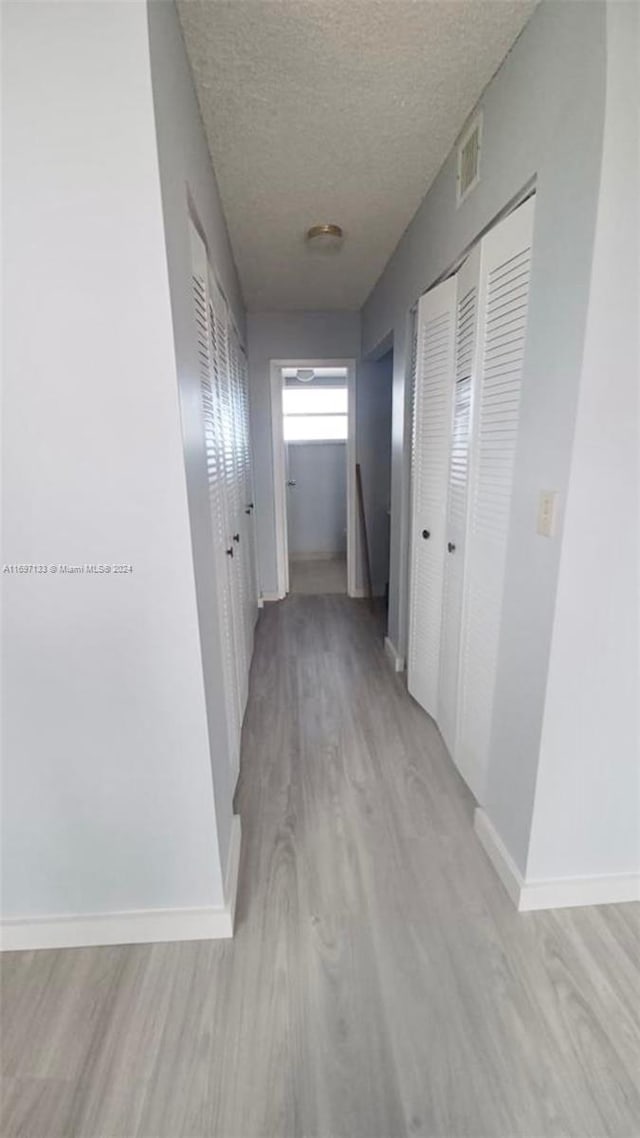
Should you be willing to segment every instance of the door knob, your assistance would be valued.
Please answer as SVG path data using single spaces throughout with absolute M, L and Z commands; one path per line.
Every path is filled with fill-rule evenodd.
M 288 480 L 287 482 L 287 486 L 290 487 L 295 487 L 296 485 L 296 481 L 294 480 Z
M 241 542 L 240 541 L 240 535 L 239 533 L 235 533 L 233 536 L 233 541 L 237 543 Z
M 234 554 L 234 550 L 233 547 L 230 547 L 226 549 L 226 554 L 232 558 L 233 558 Z
M 427 540 L 430 536 L 430 531 L 426 530 L 428 529 L 423 529 L 422 534 L 423 539 Z
M 454 543 L 450 542 L 448 542 L 447 548 L 449 553 L 453 553 L 455 551 L 456 547 Z

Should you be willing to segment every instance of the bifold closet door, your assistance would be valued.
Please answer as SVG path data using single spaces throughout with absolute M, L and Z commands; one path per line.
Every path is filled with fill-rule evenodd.
M 248 545 L 248 574 L 250 605 L 251 647 L 253 651 L 253 633 L 258 613 L 257 601 L 258 597 L 255 522 L 255 500 L 251 446 L 251 431 L 250 424 L 248 363 L 246 353 L 242 347 L 240 353 L 240 367 L 244 433 L 243 434 L 243 444 L 245 457 L 244 514 L 247 519 L 246 526 Z
M 248 671 L 253 648 L 253 629 L 256 600 L 252 579 L 251 562 L 253 556 L 252 539 L 252 516 L 253 508 L 249 483 L 249 453 L 246 388 L 246 374 L 243 368 L 243 355 L 237 331 L 230 321 L 228 339 L 229 347 L 233 421 L 234 464 L 235 476 L 233 488 L 234 533 L 237 583 L 239 600 L 237 633 L 240 653 L 243 663 L 240 690 L 241 708 L 244 713 L 248 691 Z
M 212 301 L 213 324 L 216 338 L 216 397 L 215 406 L 218 443 L 222 461 L 222 508 L 220 518 L 222 540 L 219 545 L 224 549 L 226 574 L 224 594 L 225 618 L 225 643 L 226 667 L 233 677 L 233 688 L 235 700 L 235 744 L 232 754 L 232 771 L 237 774 L 239 767 L 241 727 L 246 699 L 245 691 L 248 663 L 245 657 L 244 641 L 240 633 L 241 611 L 242 606 L 240 557 L 238 546 L 238 499 L 237 486 L 231 345 L 226 301 L 209 266 L 209 284 Z
M 245 504 L 240 383 L 239 339 L 232 321 L 228 316 L 227 324 L 228 366 L 227 419 L 226 426 L 228 459 L 229 463 L 227 488 L 234 555 L 233 573 L 234 599 L 234 635 L 235 655 L 240 703 L 240 717 L 243 718 L 248 692 L 248 674 L 250 651 L 247 634 L 247 614 L 249 599 L 247 586 L 246 563 L 248 548 L 245 531 Z
M 438 707 L 438 725 L 451 755 L 455 758 L 457 746 L 457 712 L 460 633 L 463 597 L 467 514 L 471 416 L 476 370 L 479 272 L 480 268 L 480 249 L 477 245 L 457 273 L 456 323 L 453 400 L 446 522 L 440 661 L 440 681 Z
M 211 280 L 205 246 L 193 226 L 191 230 L 193 304 L 200 379 L 202 418 L 206 455 L 209 504 L 213 542 L 212 565 L 217 603 L 230 765 L 235 772 L 239 763 L 240 725 L 237 679 L 233 656 L 233 620 L 231 591 L 232 577 L 230 564 L 225 486 L 225 463 L 222 416 L 219 393 L 220 377 L 225 357 L 225 321 L 219 307 L 222 298 L 211 294 Z
M 467 540 L 461 638 L 458 707 L 458 729 L 454 759 L 477 799 L 483 804 L 491 733 L 513 480 L 518 432 L 530 278 L 534 211 L 534 198 L 530 199 L 482 238 L 478 310 L 478 367 L 472 419 Z
M 408 690 L 430 715 L 437 718 L 440 664 L 440 640 L 445 538 L 446 506 L 450 453 L 457 287 L 456 278 L 452 277 L 420 298 L 417 316 L 417 348 L 411 472 L 412 514 L 411 537 L 408 674 Z

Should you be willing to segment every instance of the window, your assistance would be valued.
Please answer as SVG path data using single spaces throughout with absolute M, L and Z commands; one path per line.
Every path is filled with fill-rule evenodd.
M 284 438 L 285 442 L 328 441 L 343 441 L 347 439 L 348 431 L 348 400 L 347 387 L 335 387 L 283 388 L 283 406 Z

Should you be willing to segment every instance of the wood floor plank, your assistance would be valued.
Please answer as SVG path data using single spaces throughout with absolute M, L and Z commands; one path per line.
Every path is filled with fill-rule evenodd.
M 381 621 L 361 602 L 330 595 L 298 596 L 265 607 L 257 632 L 237 800 L 243 826 L 236 936 L 233 941 L 11 954 L 2 963 L 3 1138 L 474 1138 L 637 1138 L 640 1134 L 640 911 L 633 905 L 517 915 L 472 831 L 473 800 L 451 763 L 436 727 L 407 694 L 403 677 L 391 673 L 383 651 Z

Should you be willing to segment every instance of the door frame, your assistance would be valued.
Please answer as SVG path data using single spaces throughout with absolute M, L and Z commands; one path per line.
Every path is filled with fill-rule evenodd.
M 356 521 L 357 516 L 355 468 L 356 458 L 356 360 L 352 358 L 317 358 L 311 359 L 297 357 L 288 359 L 270 359 L 270 379 L 274 513 L 277 581 L 277 599 L 283 599 L 289 591 L 289 567 L 285 459 L 283 425 L 283 385 L 282 368 L 287 367 L 343 367 L 347 369 L 346 383 L 348 395 L 348 434 L 346 442 L 347 552 L 347 594 L 351 597 L 362 596 L 362 590 L 358 589 L 356 568 L 357 550 Z

